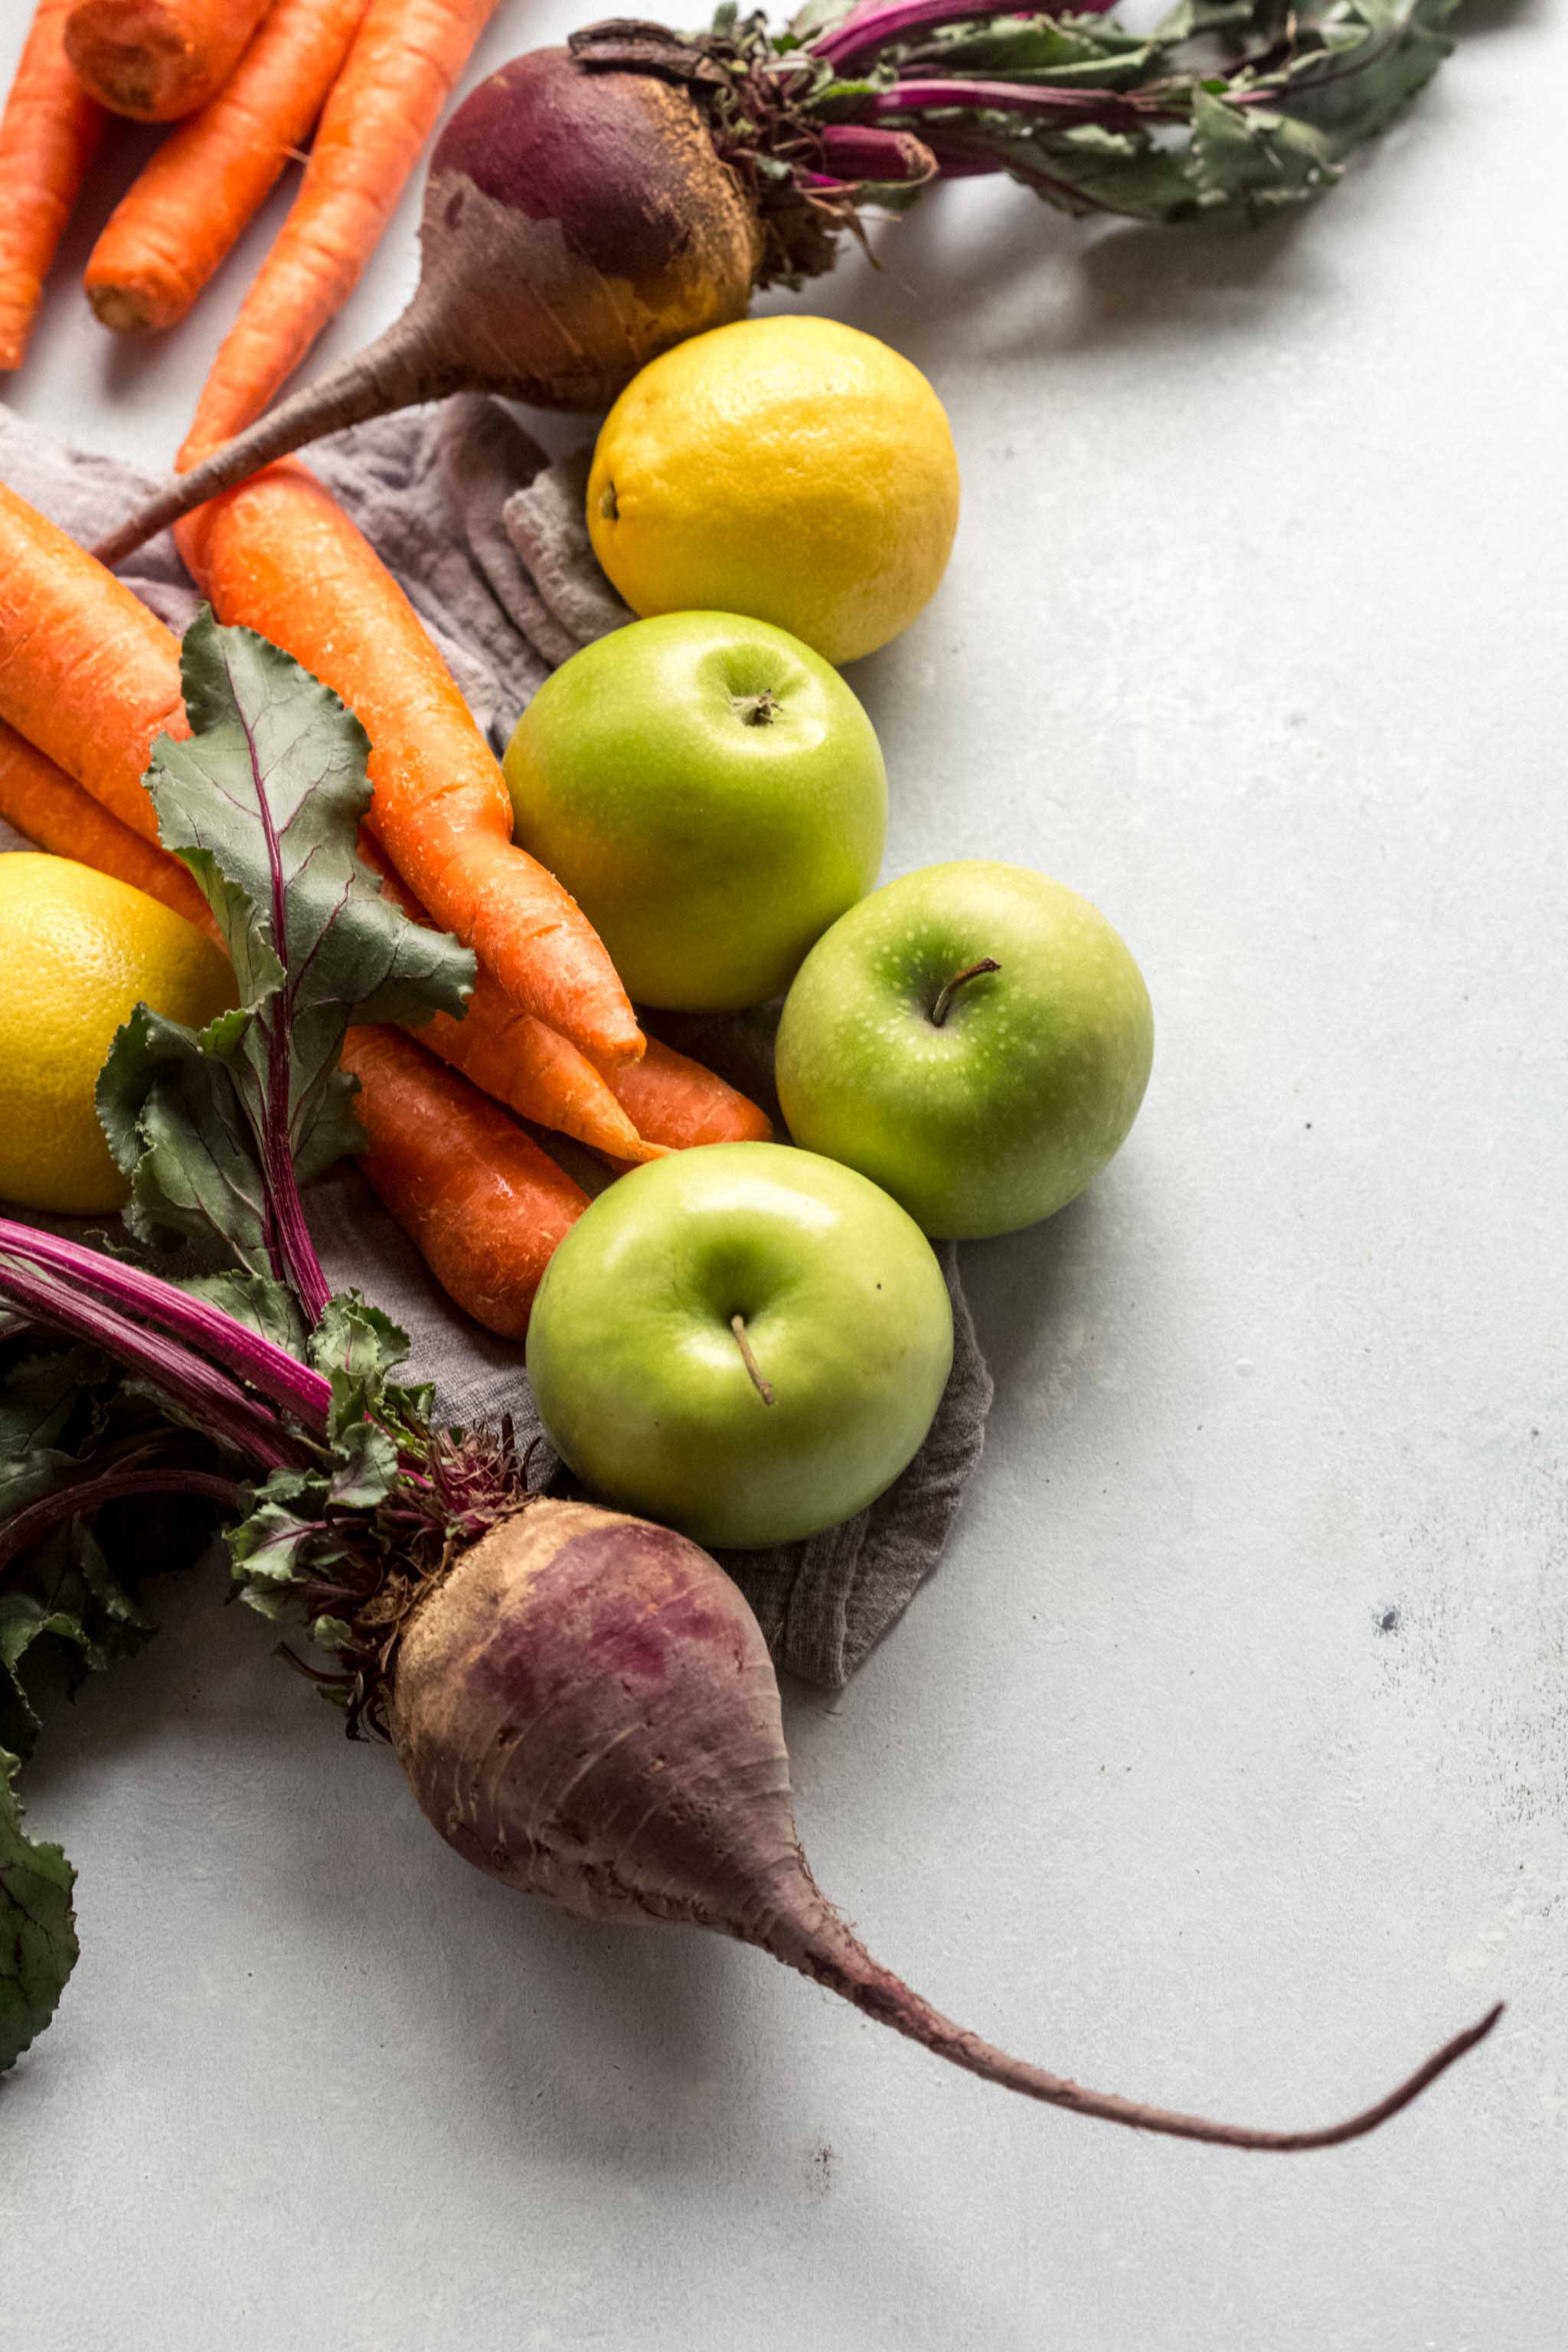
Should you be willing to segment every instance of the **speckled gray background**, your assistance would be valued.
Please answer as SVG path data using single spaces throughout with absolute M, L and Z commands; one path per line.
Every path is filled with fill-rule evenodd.
M 56 2026 L 0 2091 L 0 2337 L 8 2352 L 1547 2352 L 1568 2336 L 1568 1963 L 1563 1441 L 1565 479 L 1562 149 L 1568 26 L 1542 0 L 1469 9 L 1462 53 L 1402 129 L 1316 215 L 1253 239 L 1075 232 L 1013 192 L 970 186 L 879 238 L 880 276 L 853 259 L 814 302 L 889 337 L 932 373 L 954 416 L 967 505 L 949 584 L 920 625 L 853 677 L 883 733 L 896 792 L 889 870 L 977 851 L 1038 864 L 1098 898 L 1143 961 L 1161 1023 L 1155 1081 L 1131 1145 L 1094 1194 L 1041 1231 L 971 1254 L 971 1290 L 999 1385 L 988 1454 L 945 1568 L 841 1702 L 791 1706 L 803 1829 L 820 1874 L 884 1957 L 980 2029 L 1093 2081 L 1264 2122 L 1314 2121 L 1363 2097 L 1500 1994 L 1511 2009 L 1490 2046 L 1376 2140 L 1324 2157 L 1263 2160 L 1133 2138 L 984 2092 L 755 1957 L 719 1944 L 574 1927 L 472 1877 L 417 1819 L 385 1754 L 353 1748 L 217 1586 L 174 1596 L 161 1641 L 52 1727 L 32 1775 L 35 1825 L 67 1836 L 80 1868 L 84 1958 Z M 60 289 L 13 401 L 36 419 L 151 463 L 170 450 L 260 239 L 159 352 L 112 348 Z M 344 351 L 391 315 L 411 279 L 412 205 L 329 342 Z M 475 71 L 587 12 L 505 6 Z M 0 13 L 0 70 L 20 43 L 16 0 Z

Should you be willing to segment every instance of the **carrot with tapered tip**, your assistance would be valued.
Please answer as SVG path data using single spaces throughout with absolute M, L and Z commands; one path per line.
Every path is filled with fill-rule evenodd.
M 650 1035 L 643 1058 L 611 1070 L 606 1083 L 644 1139 L 671 1149 L 685 1150 L 716 1143 L 770 1140 L 773 1123 L 757 1104 L 703 1065 Z
M 461 1019 L 437 1012 L 419 1028 L 419 1042 L 469 1079 L 474 1086 L 525 1119 L 563 1133 L 630 1166 L 659 1155 L 662 1139 L 648 1145 L 601 1073 L 571 1042 L 531 1015 L 516 1010 L 489 973 L 480 969 Z M 431 919 L 394 867 L 369 825 L 361 827 L 359 856 L 381 878 L 383 888 L 412 920 L 428 923 Z
M 104 111 L 82 90 L 65 54 L 61 32 L 70 0 L 40 0 L 0 121 L 0 371 L 19 367 L 26 352 L 46 279 L 102 133 Z

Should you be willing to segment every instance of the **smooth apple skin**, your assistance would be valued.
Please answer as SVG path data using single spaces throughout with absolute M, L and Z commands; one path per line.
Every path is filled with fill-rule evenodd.
M 532 1307 L 526 1366 L 547 1434 L 569 1466 L 598 1495 L 716 1548 L 764 1546 L 806 1537 L 853 1516 L 893 1483 L 924 1440 L 946 1384 L 953 1354 L 951 1299 L 930 1243 L 896 1202 L 850 1169 L 780 1145 L 749 1143 L 693 1149 L 637 1169 L 601 1194 L 557 1248 Z M 765 1404 L 748 1371 L 730 1318 L 738 1312 L 774 1402 Z
M 1152 1066 L 1154 1021 L 1145 982 L 1123 940 L 1086 898 L 1032 870 L 975 859 L 928 867 L 888 884 L 849 911 L 812 950 L 787 995 L 776 1043 L 775 1082 L 787 1127 L 798 1145 L 857 1169 L 899 1200 L 929 1235 L 980 1239 L 1016 1230 L 1047 1217 L 1080 1192 L 1123 1143 L 1142 1103 Z M 944 982 L 986 957 L 1001 966 L 956 988 L 940 1027 L 931 1018 Z
M 599 932 L 634 1003 L 684 1011 L 737 1010 L 782 994 L 813 942 L 874 884 L 886 842 L 887 774 L 876 734 L 857 697 L 826 661 L 783 630 L 752 619 L 714 613 L 679 613 L 630 625 L 581 650 L 548 679 L 520 719 L 503 762 L 515 810 L 515 839 L 566 885 Z

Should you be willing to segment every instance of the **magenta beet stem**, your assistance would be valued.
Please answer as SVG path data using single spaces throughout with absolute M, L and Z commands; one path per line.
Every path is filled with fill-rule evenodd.
M 238 1509 L 246 1498 L 246 1489 L 237 1483 L 209 1473 L 164 1466 L 112 1473 L 84 1480 L 45 1496 L 15 1516 L 0 1532 L 0 1578 L 10 1565 L 56 1526 L 111 1501 L 138 1496 L 174 1493 L 192 1494 L 219 1502 L 230 1509 Z
M 812 53 L 841 71 L 847 64 L 871 57 L 879 48 L 908 39 L 913 34 L 963 22 L 987 23 L 996 21 L 996 13 L 983 6 L 956 6 L 953 0 L 893 0 L 893 5 L 865 6 L 808 45 Z M 1072 13 L 1083 15 L 1103 13 L 1114 5 L 1114 0 L 1080 0 Z M 1020 8 L 1010 13 L 1022 16 L 1030 12 Z
M 311 1329 L 321 1322 L 331 1295 L 305 1220 L 288 1134 L 288 1063 L 286 1048 L 268 1044 L 268 1084 L 269 1113 L 263 1140 L 270 1233 L 276 1273 L 292 1287 Z
M 997 173 L 1008 168 L 1003 159 L 994 152 L 978 148 L 966 149 L 933 138 L 929 144 L 937 162 L 939 176 L 944 180 Z
M 329 1380 L 216 1307 L 157 1276 L 81 1244 L 0 1216 L 0 1250 L 50 1270 L 131 1314 L 152 1320 L 221 1364 L 308 1425 L 324 1427 L 332 1394 Z
M 851 183 L 921 184 L 933 177 L 931 155 L 921 141 L 907 132 L 882 130 L 866 124 L 828 125 L 819 133 L 823 160 L 830 180 Z
M 1114 215 L 1117 208 L 1089 195 L 1069 182 L 1055 177 L 1013 151 L 1004 154 L 977 142 L 972 145 L 954 134 L 938 136 L 923 131 L 922 135 L 936 158 L 940 177 L 944 180 L 1004 172 L 1047 195 L 1059 198 L 1068 209 Z
M 273 1412 L 189 1348 L 157 1330 L 150 1330 L 100 1300 L 85 1298 L 54 1274 L 26 1267 L 0 1254 L 0 1297 L 10 1298 L 34 1319 L 84 1339 L 146 1378 L 191 1417 L 197 1429 L 266 1469 L 300 1465 L 310 1458 L 303 1444 L 292 1440 Z
M 1187 117 L 1143 98 L 1140 93 L 1094 89 L 1068 89 L 956 77 L 901 79 L 892 89 L 878 92 L 866 102 L 875 117 L 951 109 L 1075 119 L 1088 117 L 1101 123 L 1121 119 L 1186 121 Z
M 290 1032 L 296 984 L 291 975 L 288 929 L 289 905 L 278 836 L 268 797 L 257 772 L 256 796 L 268 856 L 271 882 L 271 928 L 273 947 L 286 976 L 285 992 L 260 1017 L 265 1047 L 265 1107 L 257 1130 L 264 1164 L 267 1235 L 274 1273 L 292 1288 L 312 1329 L 321 1322 L 331 1294 L 311 1240 L 300 1195 L 289 1130 L 291 1076 Z

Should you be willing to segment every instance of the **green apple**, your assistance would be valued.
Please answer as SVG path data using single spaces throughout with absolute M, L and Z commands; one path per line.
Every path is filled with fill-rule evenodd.
M 952 1357 L 952 1314 L 944 1279 L 928 1241 L 898 1204 L 853 1171 L 784 1146 L 744 1143 L 692 1149 L 636 1169 L 598 1197 L 557 1247 L 534 1302 L 527 1342 L 527 1370 L 548 1436 L 576 1475 L 611 1503 L 668 1523 L 706 1546 L 751 1547 L 804 1538 L 850 1517 L 889 1486 L 921 1446 L 944 1390 Z
M 763 621 L 692 611 L 632 624 L 581 650 L 544 684 L 519 720 L 503 763 L 515 810 L 515 838 L 571 890 L 600 934 L 634 1003 L 684 1011 L 737 1010 L 782 993 L 812 943 L 874 884 L 887 828 L 887 780 L 876 734 L 858 698 L 830 665 L 794 637 Z
M 889 884 L 852 909 L 816 944 L 789 992 L 777 1036 L 775 1073 L 780 1103 L 796 1143 L 857 1169 L 894 1195 L 929 1234 L 972 1239 L 1013 1231 L 1049 1215 L 1080 1192 L 1120 1148 L 1133 1123 L 1150 1075 L 1154 1031 L 1148 991 L 1125 942 L 1091 904 L 1062 885 L 1030 870 L 978 859 L 930 866 Z

